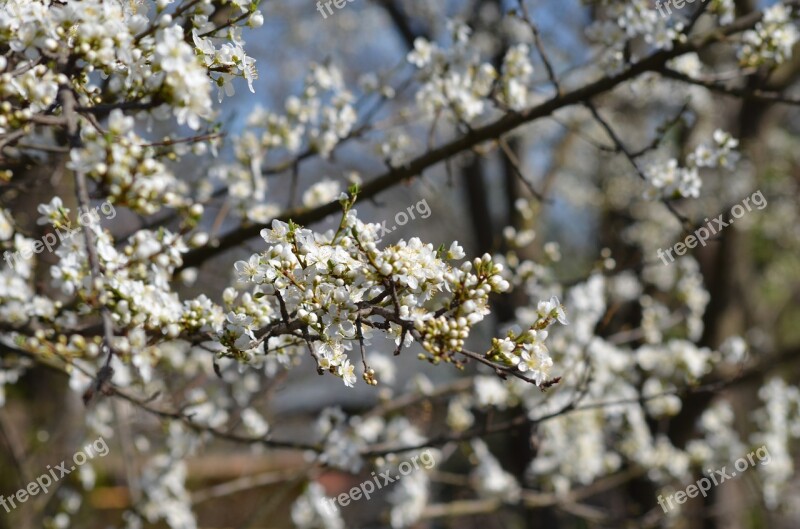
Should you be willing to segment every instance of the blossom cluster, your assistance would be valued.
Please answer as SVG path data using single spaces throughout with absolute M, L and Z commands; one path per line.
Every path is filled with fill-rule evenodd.
M 738 141 L 729 134 L 717 128 L 713 135 L 713 145 L 701 144 L 694 151 L 688 155 L 685 167 L 681 167 L 677 159 L 672 158 L 664 162 L 651 164 L 646 168 L 644 173 L 648 184 L 647 197 L 668 199 L 683 198 L 695 198 L 699 196 L 702 183 L 698 171 L 702 168 L 715 168 L 720 167 L 730 170 L 734 168 L 739 156 L 737 149 Z
M 763 19 L 757 23 L 754 29 L 744 32 L 742 36 L 742 42 L 738 52 L 740 63 L 744 67 L 756 67 L 762 65 L 778 65 L 788 60 L 792 55 L 792 49 L 800 38 L 800 34 L 790 15 L 790 8 L 783 4 L 779 3 L 767 8 L 764 12 Z
M 521 333 L 510 330 L 507 337 L 501 340 L 495 339 L 492 350 L 489 354 L 489 357 L 516 367 L 521 372 L 525 373 L 529 372 L 537 382 L 537 384 L 541 384 L 548 380 L 550 368 L 554 365 L 544 341 L 548 335 L 547 328 L 555 321 L 565 325 L 567 321 L 563 306 L 559 302 L 557 297 L 553 296 L 549 301 L 540 301 L 537 308 L 537 320 L 529 329 Z
M 96 105 L 132 104 L 144 110 L 152 110 L 152 117 L 162 118 L 173 115 L 179 123 L 198 130 L 202 121 L 213 118 L 211 95 L 212 82 L 230 95 L 232 77 L 244 77 L 250 84 L 256 76 L 253 59 L 244 54 L 239 28 L 231 26 L 219 50 L 214 47 L 211 39 L 219 39 L 216 24 L 209 18 L 216 6 L 211 0 L 192 2 L 192 8 L 175 18 L 160 5 L 154 20 L 149 19 L 146 4 L 100 0 L 53 2 L 46 0 L 12 0 L 5 3 L 0 18 L 0 39 L 7 43 L 12 52 L 2 57 L 0 67 L 0 92 L 5 102 L 0 111 L 0 131 L 20 129 L 56 102 L 60 86 L 74 91 L 79 107 L 90 108 Z M 258 25 L 263 18 L 252 5 L 235 3 L 251 26 Z M 184 26 L 189 26 L 194 43 L 187 42 Z
M 144 214 L 156 213 L 162 206 L 187 209 L 191 204 L 186 197 L 187 187 L 185 182 L 180 182 L 159 157 L 154 147 L 148 147 L 145 141 L 134 132 L 134 119 L 116 108 L 109 116 L 107 134 L 102 134 L 92 127 L 83 127 L 81 136 L 82 146 L 70 150 L 70 161 L 67 166 L 74 171 L 82 173 L 99 182 L 114 203 Z
M 355 123 L 357 115 L 352 104 L 354 99 L 352 94 L 345 86 L 341 72 L 334 66 L 311 64 L 301 96 L 290 96 L 285 103 L 285 114 L 279 115 L 259 108 L 249 116 L 248 123 L 251 127 L 264 130 L 256 140 L 262 149 L 283 148 L 290 152 L 295 152 L 301 147 L 304 137 L 311 148 L 324 157 L 328 157 L 337 143 L 348 135 Z
M 267 223 L 281 211 L 278 205 L 267 200 L 266 162 L 275 151 L 296 154 L 303 149 L 318 153 L 325 158 L 329 157 L 337 145 L 351 133 L 357 118 L 353 95 L 345 86 L 341 72 L 333 65 L 311 64 L 301 95 L 291 95 L 285 100 L 283 112 L 275 112 L 258 106 L 248 115 L 246 131 L 233 140 L 233 145 L 236 158 L 234 162 L 217 164 L 211 170 L 202 192 L 202 197 L 211 197 L 216 186 L 226 186 L 236 214 L 255 222 Z
M 441 112 L 457 122 L 470 123 L 485 113 L 492 98 L 505 106 L 519 110 L 529 105 L 527 88 L 533 69 L 529 56 L 530 50 L 526 44 L 518 44 L 510 48 L 503 59 L 502 70 L 500 75 L 490 63 L 482 61 L 470 41 L 471 28 L 460 22 L 450 22 L 448 26 L 452 37 L 452 46 L 445 49 L 419 36 L 414 43 L 414 50 L 408 54 L 407 61 L 419 69 L 418 77 L 422 85 L 416 96 L 417 104 L 426 116 L 434 116 Z
M 619 72 L 625 65 L 625 49 L 630 41 L 640 38 L 655 49 L 671 50 L 675 43 L 685 41 L 684 23 L 676 18 L 666 18 L 659 16 L 652 2 L 648 0 L 634 0 L 630 2 L 617 2 L 610 0 L 603 0 L 597 3 L 604 13 L 586 28 L 586 36 L 600 48 L 599 65 L 606 71 Z
M 380 225 L 362 223 L 351 208 L 353 197 L 342 193 L 340 199 L 347 209 L 337 230 L 321 234 L 276 220 L 260 234 L 269 246 L 267 250 L 235 264 L 238 280 L 256 287 L 231 307 L 220 340 L 236 358 L 249 358 L 280 346 L 284 355 L 299 355 L 310 349 L 320 372 L 329 372 L 341 378 L 348 387 L 356 383 L 355 366 L 347 353 L 354 345 L 370 339 L 375 329 L 383 331 L 396 343 L 398 352 L 416 339 L 429 356 L 420 355 L 435 364 L 442 361 L 462 364 L 457 356 L 463 349 L 472 328 L 489 313 L 488 295 L 506 291 L 510 285 L 502 276 L 503 268 L 487 255 L 457 266 L 452 262 L 465 256 L 458 243 L 437 249 L 415 237 L 383 248 L 377 247 Z M 565 323 L 563 310 L 555 300 L 541 304 L 543 313 L 537 332 L 524 333 L 514 340 L 519 349 L 528 348 L 521 355 L 533 354 L 543 365 L 535 371 L 534 379 L 538 385 L 545 382 L 547 369 L 552 363 L 544 359 L 543 330 L 556 317 Z M 369 368 L 362 350 L 363 378 L 370 384 L 377 384 L 374 369 Z M 534 359 L 527 359 L 519 371 L 534 370 Z

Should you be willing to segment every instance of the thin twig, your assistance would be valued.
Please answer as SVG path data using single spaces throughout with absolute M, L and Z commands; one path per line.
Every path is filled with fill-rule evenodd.
M 84 395 L 84 400 L 87 405 L 97 392 L 104 392 L 106 384 L 110 383 L 114 372 L 110 364 L 114 354 L 113 345 L 114 337 L 113 322 L 110 311 L 107 306 L 102 305 L 100 309 L 102 316 L 104 336 L 104 344 L 107 350 L 107 357 L 93 384 Z M 76 103 L 74 95 L 70 87 L 61 87 L 59 92 L 70 145 L 73 149 L 80 145 L 80 134 L 78 126 L 78 115 L 75 109 Z M 104 289 L 103 282 L 96 246 L 95 234 L 91 226 L 86 226 L 83 232 L 92 280 L 92 288 L 97 290 Z M 76 193 L 80 209 L 88 212 L 90 201 L 86 176 L 81 170 L 75 171 Z

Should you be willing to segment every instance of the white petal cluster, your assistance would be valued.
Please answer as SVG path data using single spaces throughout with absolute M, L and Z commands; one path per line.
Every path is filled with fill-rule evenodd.
M 455 432 L 462 432 L 473 426 L 475 419 L 469 408 L 473 401 L 465 395 L 461 395 L 449 401 L 447 412 L 446 422 L 448 427 Z
M 795 474 L 794 459 L 789 449 L 800 439 L 800 389 L 795 385 L 790 385 L 780 378 L 772 377 L 759 389 L 759 397 L 764 404 L 763 408 L 757 410 L 755 417 L 758 422 L 759 433 L 753 435 L 753 441 L 768 448 L 771 459 L 769 463 L 758 467 L 764 481 L 763 492 L 765 502 L 771 508 L 775 508 L 793 494 L 790 489 L 790 482 Z
M 677 198 L 684 197 L 698 198 L 702 184 L 696 167 L 679 167 L 677 159 L 670 159 L 666 163 L 650 165 L 645 171 L 645 175 L 650 186 L 647 196 L 652 198 L 659 197 Z
M 619 2 L 604 0 L 597 6 L 603 13 L 586 30 L 586 36 L 600 47 L 599 64 L 605 72 L 616 73 L 624 67 L 624 56 L 626 46 L 635 39 L 642 39 L 654 49 L 671 50 L 675 43 L 685 41 L 684 25 L 678 17 L 664 17 L 659 14 L 653 2 L 648 0 L 634 0 L 627 2 Z
M 0 371 L 0 409 L 6 404 L 6 392 L 5 385 L 14 385 L 25 371 L 23 367 L 14 368 L 6 367 L 4 366 Z
M 701 144 L 687 157 L 687 165 L 694 167 L 701 167 L 713 168 L 722 167 L 730 170 L 734 169 L 737 162 L 739 161 L 740 155 L 737 150 L 739 142 L 728 133 L 720 129 L 716 129 L 713 134 L 713 144 Z
M 473 452 L 478 462 L 471 475 L 471 479 L 475 484 L 476 489 L 482 497 L 492 499 L 500 499 L 506 502 L 513 504 L 519 500 L 521 493 L 521 487 L 514 477 L 503 468 L 481 439 L 471 441 Z
M 379 224 L 365 224 L 357 218 L 354 210 L 347 210 L 337 231 L 321 234 L 276 220 L 260 234 L 269 246 L 266 251 L 236 263 L 234 268 L 240 282 L 256 286 L 252 299 L 261 301 L 250 306 L 233 305 L 219 340 L 236 357 L 249 356 L 285 344 L 284 354 L 303 356 L 311 349 L 320 372 L 329 372 L 341 378 L 347 387 L 356 383 L 355 364 L 347 352 L 378 330 L 386 332 L 388 337 L 407 346 L 411 338 L 419 341 L 432 363 L 460 361 L 454 356 L 461 351 L 472 327 L 487 316 L 489 294 L 506 291 L 510 286 L 502 276 L 503 268 L 487 255 L 457 266 L 450 261 L 463 258 L 463 250 L 455 243 L 448 249 L 438 249 L 415 238 L 380 249 L 376 243 L 380 228 Z M 526 359 L 520 370 L 529 372 L 538 383 L 543 382 L 552 363 L 546 355 L 544 328 L 557 319 L 564 321 L 563 310 L 555 299 L 540 306 L 541 315 L 536 332 L 524 333 L 516 338 L 517 355 Z M 362 377 L 370 384 L 375 383 L 375 370 L 367 368 Z M 259 304 L 264 308 L 260 314 L 253 312 Z M 269 333 L 279 327 L 281 333 Z
M 61 198 L 57 196 L 52 198 L 50 202 L 46 204 L 39 204 L 36 209 L 41 216 L 37 221 L 37 224 L 41 225 L 48 224 L 57 229 L 69 225 L 69 217 L 70 209 L 65 207 Z
M 418 79 L 422 84 L 416 96 L 418 106 L 427 118 L 431 118 L 442 113 L 457 122 L 469 123 L 487 112 L 492 95 L 503 105 L 519 110 L 527 106 L 528 98 L 528 87 L 533 70 L 529 57 L 530 50 L 526 44 L 519 44 L 510 48 L 503 61 L 501 75 L 489 62 L 484 62 L 474 50 L 469 27 L 457 21 L 450 21 L 448 25 L 453 41 L 452 46 L 445 49 L 421 37 L 414 41 L 414 50 L 408 54 L 407 61 L 419 69 Z
M 328 179 L 324 179 L 314 184 L 305 191 L 302 198 L 303 206 L 311 208 L 332 202 L 341 194 L 341 184 L 336 181 Z
M 650 164 L 644 171 L 648 186 L 645 196 L 651 199 L 658 199 L 695 198 L 699 197 L 702 184 L 699 174 L 699 169 L 721 167 L 729 170 L 733 169 L 739 158 L 738 148 L 738 141 L 729 134 L 719 129 L 713 133 L 713 144 L 701 144 L 687 157 L 686 166 L 681 168 L 677 159 L 673 158 L 661 163 Z
M 365 464 L 360 454 L 361 449 L 366 448 L 366 439 L 357 434 L 361 425 L 348 418 L 339 408 L 325 408 L 317 419 L 315 426 L 317 437 L 323 444 L 323 450 L 318 459 L 327 465 L 353 473 L 358 473 Z
M 701 439 L 694 439 L 688 443 L 686 449 L 694 462 L 703 468 L 718 468 L 736 459 L 748 451 L 735 428 L 735 412 L 728 401 L 719 399 L 702 413 L 698 427 L 703 436 Z
M 185 488 L 187 468 L 184 461 L 164 455 L 158 455 L 153 458 L 144 469 L 141 477 L 143 490 L 147 498 L 139 508 L 141 514 L 148 522 L 153 523 L 159 520 L 164 520 L 171 529 L 196 529 L 198 526 L 190 507 L 191 501 L 189 493 Z
M 267 179 L 264 173 L 271 155 L 278 153 L 289 153 L 295 155 L 300 151 L 317 152 L 326 159 L 340 143 L 351 134 L 358 117 L 354 104 L 354 96 L 345 86 L 341 72 L 334 65 L 321 65 L 312 63 L 301 94 L 289 96 L 285 101 L 283 110 L 279 112 L 257 107 L 249 114 L 246 131 L 233 140 L 236 162 L 216 165 L 209 172 L 209 185 L 205 195 L 210 195 L 215 187 L 226 187 L 234 210 L 240 217 L 259 223 L 268 223 L 282 210 L 279 205 L 267 200 Z M 337 194 L 333 190 L 337 184 L 326 180 L 315 184 L 305 192 L 302 198 L 304 205 L 318 205 L 329 197 L 332 201 Z
M 207 68 L 200 63 L 193 47 L 185 42 L 183 28 L 176 25 L 157 30 L 155 37 L 155 43 L 152 61 L 152 76 L 147 79 L 146 84 L 152 90 L 158 90 L 157 94 L 173 107 L 179 124 L 185 124 L 195 130 L 200 127 L 201 119 L 208 119 L 212 117 L 211 85 L 209 81 Z
M 12 52 L 4 56 L 0 70 L 0 90 L 4 103 L 0 109 L 0 132 L 24 126 L 34 114 L 41 113 L 56 102 L 59 85 L 73 90 L 81 106 L 89 107 L 99 104 L 132 104 L 151 111 L 155 117 L 175 116 L 178 122 L 198 130 L 203 120 L 212 119 L 211 92 L 213 83 L 230 93 L 230 77 L 244 77 L 251 85 L 256 76 L 253 59 L 247 56 L 237 27 L 230 28 L 218 49 L 210 39 L 221 39 L 209 17 L 217 7 L 209 0 L 196 1 L 193 9 L 173 21 L 172 15 L 157 10 L 154 21 L 147 17 L 152 14 L 135 2 L 120 2 L 112 0 L 93 0 L 54 2 L 47 0 L 8 0 L 0 14 L 0 40 L 7 43 Z M 67 58 L 71 69 L 69 79 L 57 65 L 57 57 Z M 243 5 L 239 8 L 252 19 L 257 13 L 253 5 Z M 184 27 L 195 37 L 193 43 L 185 38 Z
M 16 76 L 9 72 L 0 74 L 0 90 L 4 103 L 0 108 L 0 133 L 6 133 L 17 125 L 26 122 L 32 115 L 43 111 L 55 103 L 59 84 L 66 82 L 66 76 L 57 74 L 43 65 L 39 64 L 32 67 L 23 69 L 23 72 Z M 14 112 L 14 107 L 20 108 Z
M 712 363 L 711 351 L 704 348 L 699 348 L 693 343 L 682 340 L 672 340 L 665 346 L 642 346 L 636 353 L 636 358 L 640 368 L 646 372 L 655 374 L 662 378 L 679 382 L 684 386 L 686 381 L 692 381 L 697 380 L 710 371 Z
M 720 24 L 725 25 L 730 24 L 735 19 L 736 13 L 736 5 L 734 0 L 717 0 L 710 3 L 707 10 L 709 14 L 715 14 Z
M 144 331 L 173 339 L 185 333 L 220 332 L 224 318 L 222 308 L 214 304 L 204 295 L 182 302 L 170 286 L 170 280 L 176 267 L 181 264 L 181 254 L 187 250 L 180 237 L 166 230 L 151 232 L 144 230 L 137 232 L 123 249 L 114 248 L 108 233 L 96 225 L 83 228 L 94 230 L 100 265 L 113 273 L 93 283 L 99 302 L 109 311 L 116 327 L 129 330 L 128 336 L 119 336 L 115 348 L 125 353 L 142 351 L 145 347 Z M 55 250 L 59 262 L 51 267 L 53 282 L 64 294 L 71 295 L 92 285 L 90 280 L 91 274 L 83 236 L 74 236 Z M 100 310 L 100 306 L 81 302 L 77 308 L 77 314 L 66 310 L 55 323 L 66 323 L 79 315 L 83 316 Z M 85 354 L 97 346 L 75 335 L 69 344 L 73 347 L 72 354 Z M 157 359 L 141 355 L 136 357 L 137 368 L 145 374 Z M 33 312 L 40 320 L 53 321 L 48 311 L 41 309 Z
M 596 275 L 566 292 L 566 304 L 569 308 L 571 325 L 551 327 L 548 338 L 554 358 L 565 378 L 559 383 L 560 392 L 545 397 L 538 392 L 528 392 L 518 380 L 495 387 L 494 378 L 481 376 L 475 379 L 475 392 L 461 405 L 463 414 L 488 405 L 500 409 L 522 403 L 533 421 L 563 408 L 579 396 L 576 407 L 583 409 L 540 422 L 536 431 L 537 455 L 530 468 L 532 478 L 543 487 L 562 493 L 617 471 L 627 463 L 633 463 L 647 470 L 649 479 L 660 485 L 681 483 L 694 473 L 693 465 L 719 467 L 742 455 L 744 448 L 724 411 L 708 411 L 698 426 L 699 437 L 682 450 L 665 437 L 654 433 L 649 425 L 653 418 L 666 418 L 680 411 L 682 403 L 675 390 L 697 382 L 709 374 L 722 355 L 683 339 L 665 340 L 662 334 L 651 344 L 634 347 L 618 345 L 595 336 L 594 330 L 606 311 L 603 277 Z M 677 295 L 685 302 L 684 296 L 707 300 L 707 293 L 695 282 L 693 270 L 684 270 L 667 286 L 678 292 L 680 282 L 690 277 L 692 286 Z M 546 316 L 557 317 L 552 310 L 560 305 L 555 298 L 539 304 L 536 317 Z M 525 289 L 540 295 L 546 287 L 531 278 Z M 518 312 L 530 320 L 534 311 L 528 308 Z M 637 303 L 638 297 L 627 295 L 627 303 Z M 660 322 L 656 328 L 661 334 L 668 327 Z M 688 324 L 683 333 L 692 334 L 692 327 Z M 725 446 L 737 453 L 714 449 Z M 547 277 L 547 272 L 539 271 L 536 277 Z M 653 306 L 667 307 L 651 299 Z M 564 366 L 575 366 L 575 373 Z M 718 455 L 720 464 L 714 464 Z
M 495 406 L 499 409 L 504 409 L 510 398 L 509 390 L 504 383 L 495 377 L 481 376 L 476 376 L 474 382 L 474 392 L 477 400 L 476 402 L 479 407 Z
M 426 473 L 421 471 L 416 471 L 404 477 L 398 482 L 389 495 L 389 500 L 392 505 L 390 513 L 390 522 L 392 529 L 400 529 L 413 526 L 421 517 L 430 497 L 430 479 Z
M 531 377 L 538 386 L 549 380 L 550 369 L 553 365 L 553 361 L 549 354 L 545 341 L 548 336 L 547 328 L 556 322 L 566 325 L 567 321 L 564 309 L 557 297 L 553 296 L 547 301 L 539 302 L 536 312 L 537 316 L 536 320 L 529 329 L 523 332 L 516 332 L 512 328 L 505 339 L 495 339 L 489 357 L 501 362 L 515 367 L 521 372 Z
M 70 151 L 69 169 L 83 173 L 99 182 L 106 188 L 111 199 L 116 204 L 146 214 L 156 213 L 162 206 L 171 207 L 186 207 L 190 205 L 188 199 L 184 198 L 187 191 L 185 183 L 178 181 L 173 173 L 159 158 L 154 147 L 146 147 L 146 142 L 133 131 L 134 119 L 123 115 L 122 111 L 115 109 L 109 117 L 109 135 L 101 135 L 92 127 L 83 128 L 81 137 L 83 145 Z
M 533 66 L 530 60 L 530 50 L 528 44 L 518 44 L 511 47 L 505 55 L 501 69 L 502 95 L 501 101 L 514 110 L 522 110 L 528 106 L 528 86 L 533 73 Z
M 196 47 L 202 54 L 202 58 L 206 68 L 222 71 L 215 80 L 219 88 L 217 101 L 222 102 L 223 94 L 230 97 L 235 94 L 232 80 L 235 75 L 229 72 L 236 72 L 247 81 L 249 90 L 254 93 L 253 81 L 257 79 L 258 75 L 255 66 L 255 60 L 247 55 L 240 42 L 225 42 L 219 48 L 215 48 L 212 39 L 199 36 L 196 28 L 192 33 L 192 39 Z M 256 12 L 260 17 L 260 12 Z
M 782 3 L 778 3 L 765 9 L 763 19 L 756 24 L 755 28 L 744 32 L 742 36 L 742 43 L 738 51 L 739 63 L 744 67 L 755 67 L 763 65 L 774 65 L 783 63 L 792 57 L 792 49 L 800 37 L 797 27 L 791 18 L 790 8 Z
M 285 101 L 283 114 L 257 109 L 248 120 L 248 125 L 257 131 L 262 130 L 257 142 L 263 150 L 283 148 L 291 152 L 297 152 L 304 142 L 324 157 L 328 157 L 338 143 L 349 134 L 357 119 L 356 111 L 352 105 L 353 95 L 345 86 L 341 72 L 335 66 L 312 63 L 300 96 L 291 96 Z
M 337 507 L 327 500 L 324 489 L 319 483 L 312 482 L 307 485 L 305 490 L 292 505 L 291 514 L 292 522 L 300 529 L 343 529 L 345 526 Z
M 536 458 L 532 461 L 530 469 L 534 476 L 538 476 L 558 493 L 570 491 L 572 484 L 583 484 L 590 483 L 599 475 L 618 468 L 621 459 L 607 446 L 603 429 L 605 423 L 602 411 L 588 410 L 543 423 L 540 428 L 540 446 Z

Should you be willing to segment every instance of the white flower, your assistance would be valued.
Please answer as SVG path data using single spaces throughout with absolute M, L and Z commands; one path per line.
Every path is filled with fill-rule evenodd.
M 502 68 L 502 80 L 505 86 L 503 94 L 506 104 L 513 109 L 517 110 L 521 110 L 527 106 L 527 102 L 528 92 L 527 88 L 531 76 L 533 72 L 533 67 L 529 59 L 530 51 L 527 44 L 518 44 L 509 48 L 504 58 Z
M 268 243 L 273 243 L 284 242 L 289 231 L 289 227 L 288 224 L 282 221 L 276 219 L 273 220 L 271 230 L 263 229 L 260 233 L 263 239 Z
M 238 280 L 242 282 L 255 282 L 257 276 L 259 275 L 261 266 L 260 258 L 257 254 L 251 256 L 248 261 L 237 261 L 234 266 Z
M 344 354 L 343 345 L 339 342 L 334 342 L 331 344 L 325 343 L 318 346 L 319 367 L 326 370 L 335 367 L 341 370 L 341 367 L 345 361 L 349 362 Z
M 115 109 L 110 112 L 108 123 L 108 131 L 115 136 L 122 136 L 126 135 L 133 130 L 135 122 L 133 117 L 125 116 L 120 109 Z
M 337 181 L 326 179 L 312 185 L 303 195 L 302 200 L 304 207 L 311 208 L 335 201 L 341 192 L 341 184 Z
M 743 361 L 747 358 L 747 344 L 745 340 L 738 336 L 733 336 L 726 339 L 720 347 L 720 351 L 721 351 L 726 362 L 739 363 Z
M 752 67 L 764 64 L 765 65 L 781 64 L 791 58 L 794 45 L 800 37 L 799 33 L 792 20 L 789 11 L 785 5 L 778 3 L 765 9 L 763 19 L 755 25 L 754 29 L 745 31 L 742 35 L 742 44 L 738 51 L 740 62 L 743 67 Z
M 449 428 L 457 432 L 463 432 L 473 425 L 474 421 L 474 416 L 469 410 L 470 401 L 462 396 L 461 398 L 455 398 L 451 400 L 448 406 L 446 421 Z
M 475 392 L 474 390 L 475 397 L 479 406 L 495 406 L 501 409 L 505 409 L 507 405 L 510 394 L 508 389 L 498 377 L 478 376 L 474 380 Z
M 338 507 L 327 500 L 323 487 L 315 482 L 310 482 L 304 493 L 296 500 L 291 509 L 292 522 L 300 529 L 344 529 L 344 523 L 341 517 Z
M 248 19 L 248 26 L 252 28 L 257 28 L 262 26 L 264 22 L 264 17 L 260 10 L 255 10 Z
M 389 500 L 393 506 L 390 512 L 390 524 L 393 529 L 400 529 L 410 527 L 420 519 L 427 504 L 430 493 L 430 481 L 426 473 L 421 471 L 416 471 L 400 480 L 390 493 Z
M 485 443 L 481 440 L 474 440 L 472 444 L 473 450 L 478 460 L 478 464 L 470 477 L 481 497 L 501 500 L 508 503 L 515 503 L 519 500 L 521 493 L 521 488 L 514 477 L 503 469 L 498 461 L 491 453 Z
M 540 301 L 537 307 L 537 315 L 541 318 L 555 317 L 560 324 L 567 325 L 568 323 L 564 309 L 557 296 L 552 296 L 548 301 Z
M 266 435 L 269 429 L 269 427 L 267 423 L 260 414 L 251 408 L 247 408 L 241 412 L 242 421 L 245 427 L 251 435 L 259 437 Z
M 422 68 L 429 64 L 436 49 L 436 45 L 431 43 L 422 37 L 417 37 L 414 42 L 414 50 L 408 54 L 407 59 L 411 64 L 413 64 L 419 68 Z
M 348 387 L 354 387 L 356 382 L 357 378 L 355 374 L 355 367 L 351 364 L 349 359 L 345 359 L 338 368 L 338 372 L 339 376 L 343 378 L 344 384 Z
M 447 253 L 447 259 L 459 260 L 464 258 L 465 254 L 463 248 L 459 245 L 457 241 L 454 241 L 450 246 Z
M 529 373 L 537 385 L 540 385 L 548 379 L 550 370 L 553 365 L 553 360 L 549 355 L 545 346 L 541 343 L 525 344 L 524 349 L 520 356 L 520 361 L 517 367 L 522 373 Z
M 12 218 L 8 211 L 0 208 L 0 241 L 5 241 L 10 239 L 14 234 L 14 229 L 11 220 Z
M 52 198 L 49 204 L 39 204 L 37 207 L 37 211 L 41 216 L 37 221 L 38 225 L 48 224 L 59 225 L 66 217 L 70 210 L 64 207 L 60 197 L 57 196 Z

